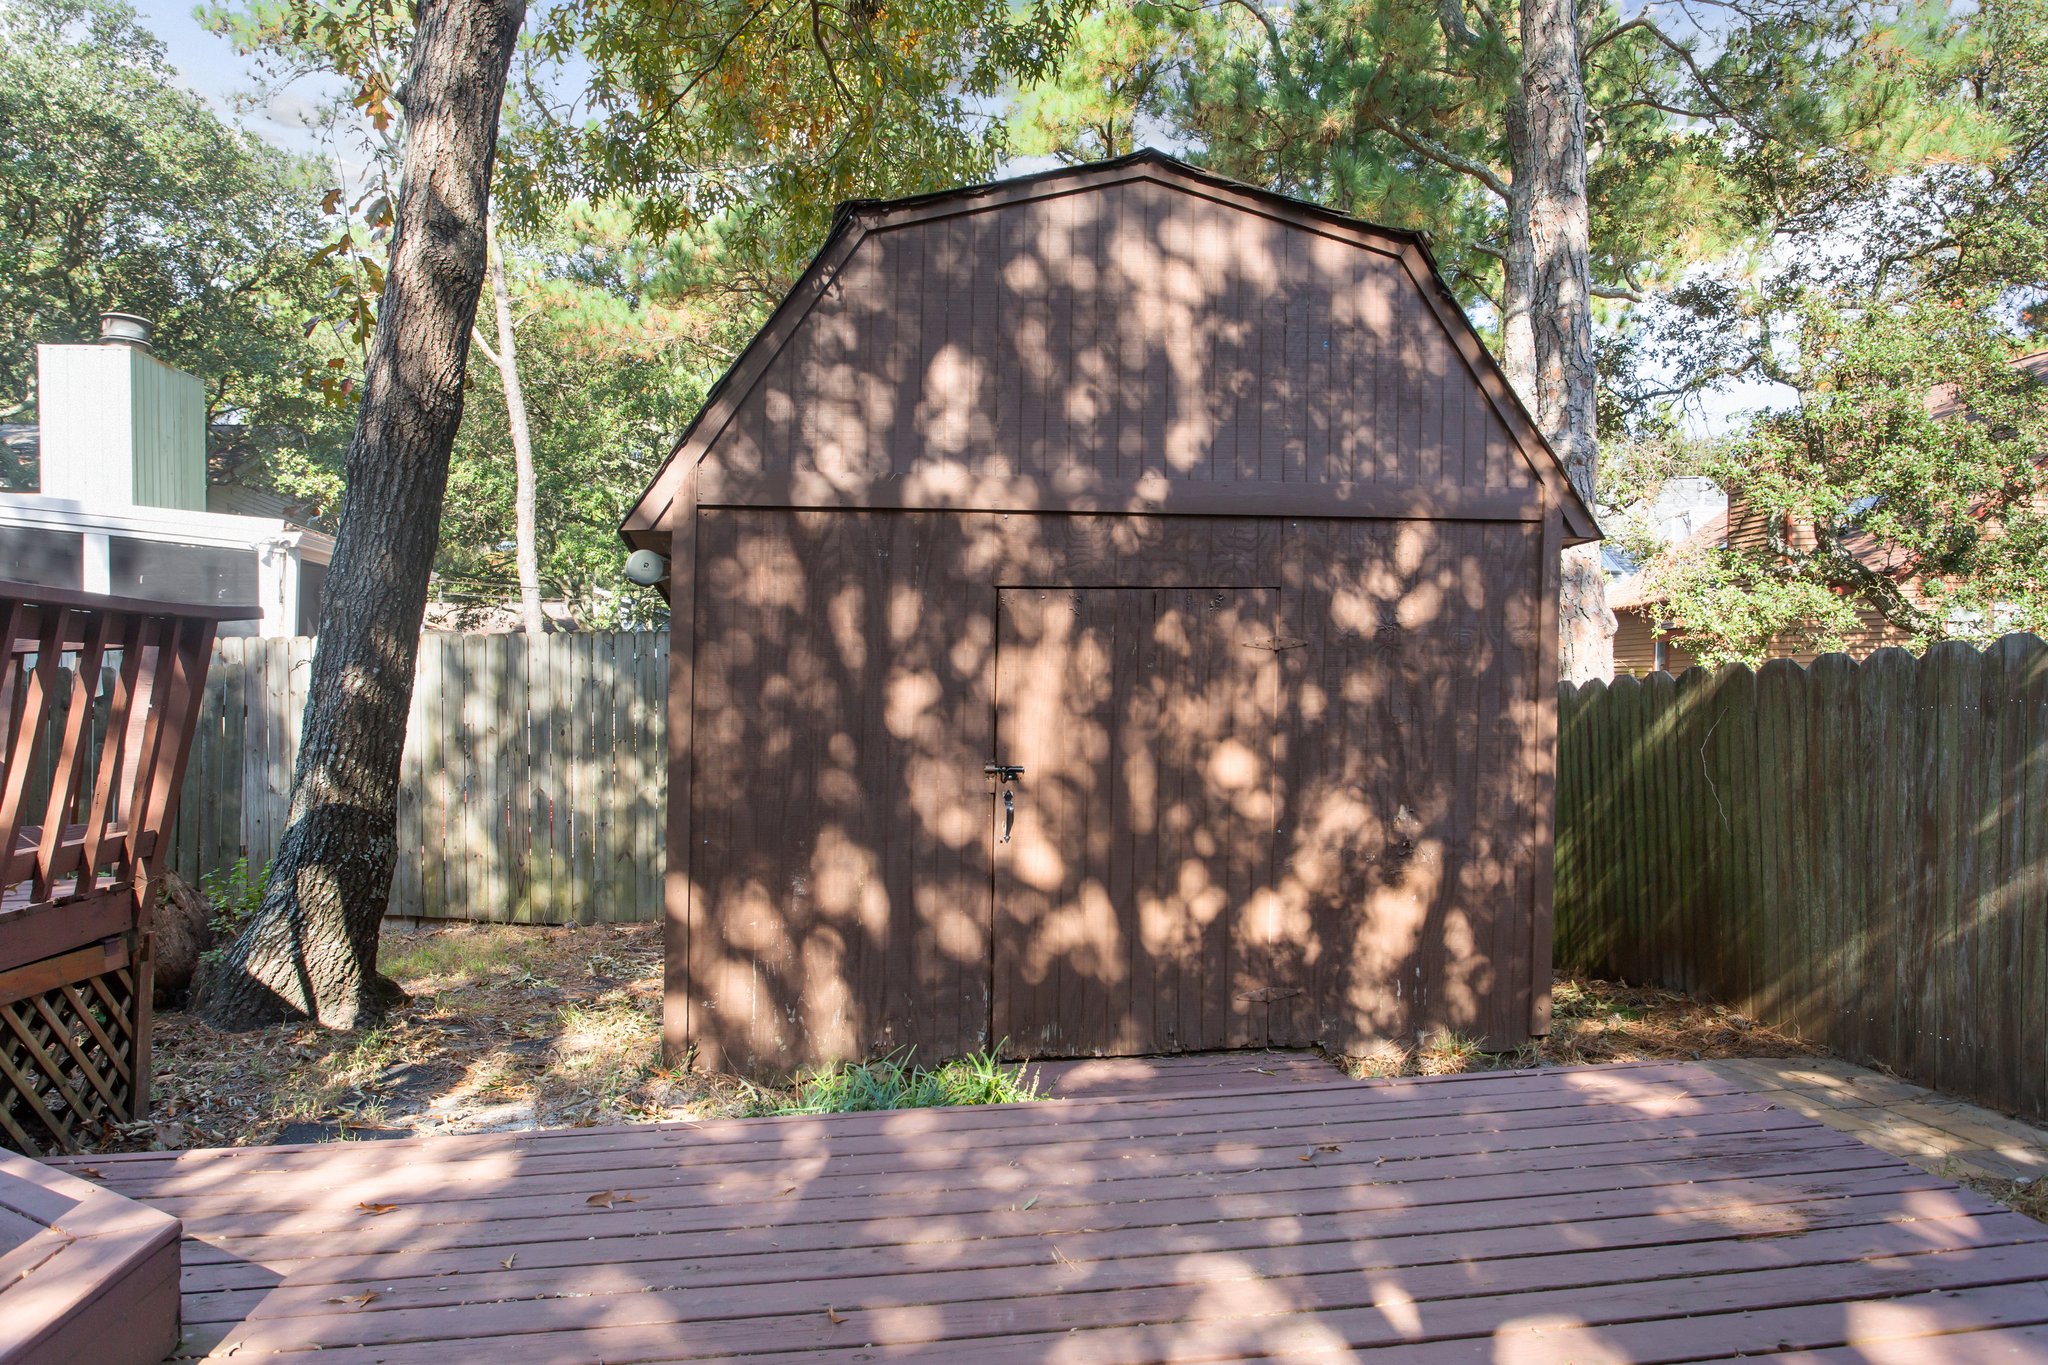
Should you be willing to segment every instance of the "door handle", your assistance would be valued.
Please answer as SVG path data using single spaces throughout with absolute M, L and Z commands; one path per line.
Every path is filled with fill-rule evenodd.
M 984 765 L 984 771 L 992 782 L 1001 784 L 1004 809 L 1004 825 L 998 843 L 1011 842 L 1015 816 L 1015 783 L 1021 779 L 1025 771 L 1023 766 L 991 762 Z

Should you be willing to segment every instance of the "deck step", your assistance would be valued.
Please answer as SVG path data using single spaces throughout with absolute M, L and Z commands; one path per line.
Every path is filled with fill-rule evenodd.
M 0 1151 L 0 1365 L 153 1365 L 175 1349 L 179 1335 L 180 1220 L 82 1179 L 9 1152 Z

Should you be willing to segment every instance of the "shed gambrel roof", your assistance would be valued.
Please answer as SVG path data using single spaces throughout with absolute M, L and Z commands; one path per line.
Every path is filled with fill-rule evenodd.
M 629 543 L 657 547 L 690 471 L 704 461 L 698 493 L 705 504 L 1224 514 L 1500 516 L 1539 502 L 1562 509 L 1566 544 L 1598 538 L 1594 518 L 1442 279 L 1420 234 L 1373 225 L 1144 151 L 1124 158 L 911 198 L 843 204 L 819 254 L 718 384 L 620 528 Z

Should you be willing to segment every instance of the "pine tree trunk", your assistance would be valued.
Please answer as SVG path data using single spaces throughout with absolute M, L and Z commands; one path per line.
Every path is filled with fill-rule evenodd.
M 1522 69 L 1519 95 L 1510 108 L 1510 144 L 1513 163 L 1505 316 L 1508 375 L 1532 405 L 1539 426 L 1565 463 L 1573 485 L 1592 503 L 1597 459 L 1596 374 L 1592 338 L 1589 204 L 1587 198 L 1586 101 L 1577 10 L 1570 0 L 1526 0 L 1521 11 Z M 1561 677 L 1574 681 L 1612 677 L 1614 618 L 1606 607 L 1599 545 L 1565 550 L 1561 570 L 1560 631 Z
M 437 543 L 451 449 L 462 415 L 466 354 L 485 273 L 487 194 L 505 85 L 525 0 L 424 0 L 402 99 L 407 124 L 396 226 L 356 431 L 345 458 L 346 495 L 323 603 L 288 822 L 258 914 L 205 975 L 198 1007 L 214 1025 L 237 1030 L 297 1016 L 344 1028 L 374 1020 L 399 996 L 375 968 L 379 931 L 395 864 L 395 795 L 430 571 Z
M 546 628 L 539 589 L 536 520 L 536 483 L 528 414 L 520 374 L 509 291 L 500 250 L 493 230 L 489 242 L 489 271 L 493 292 L 497 347 L 492 358 L 501 378 L 515 459 L 515 553 L 524 631 L 531 636 L 543 635 Z

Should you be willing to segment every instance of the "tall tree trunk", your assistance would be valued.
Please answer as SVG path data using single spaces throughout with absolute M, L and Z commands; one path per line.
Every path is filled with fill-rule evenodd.
M 1518 97 L 1511 103 L 1509 139 L 1513 164 L 1504 310 L 1507 373 L 1533 407 L 1538 424 L 1564 461 L 1574 487 L 1591 504 L 1597 463 L 1596 374 L 1592 341 L 1589 203 L 1587 198 L 1586 103 L 1578 17 L 1572 0 L 1525 0 L 1521 10 L 1522 71 Z M 1598 544 L 1566 550 L 1561 567 L 1560 640 L 1562 677 L 1574 681 L 1612 677 L 1614 618 L 1607 608 Z
M 407 127 L 395 231 L 356 431 L 345 458 L 346 494 L 322 610 L 289 817 L 260 910 L 202 983 L 200 1009 L 217 1027 L 247 1028 L 291 1017 L 310 1017 L 329 1027 L 351 1027 L 378 1017 L 399 994 L 375 969 L 378 938 L 395 862 L 395 798 L 421 626 L 454 439 L 462 416 L 467 352 L 485 272 L 487 196 L 505 85 L 525 0 L 422 0 L 408 78 L 401 93 Z
M 536 483 L 528 414 L 519 367 L 510 296 L 503 261 L 493 224 L 488 234 L 489 273 L 493 292 L 497 347 L 485 351 L 500 374 L 515 459 L 515 553 L 524 631 L 531 636 L 543 635 L 546 629 L 539 588 L 535 505 Z

